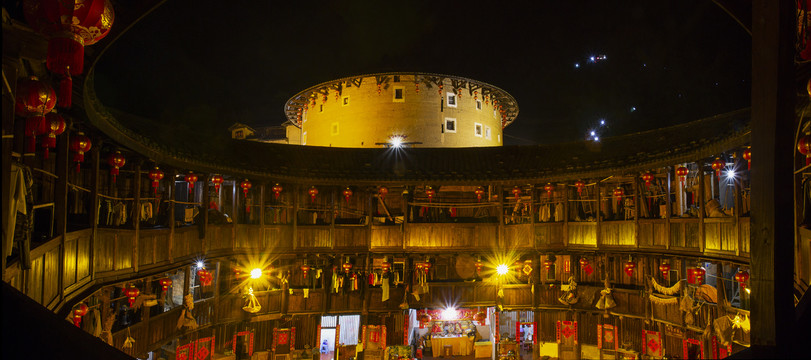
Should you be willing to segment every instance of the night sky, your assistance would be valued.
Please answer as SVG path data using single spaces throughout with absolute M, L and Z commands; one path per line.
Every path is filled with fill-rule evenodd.
M 285 100 L 307 87 L 339 77 L 385 71 L 420 71 L 457 75 L 487 82 L 510 92 L 521 108 L 516 121 L 504 131 L 506 145 L 544 144 L 585 139 L 590 129 L 596 129 L 598 137 L 613 136 L 681 123 L 749 106 L 750 98 L 751 38 L 733 19 L 711 1 L 554 1 L 510 2 L 436 1 L 328 1 L 200 1 L 192 2 L 169 0 L 118 40 L 96 67 L 96 87 L 101 100 L 111 107 L 153 119 L 162 127 L 202 137 L 228 136 L 227 127 L 237 121 L 256 126 L 278 125 L 286 120 L 282 111 Z

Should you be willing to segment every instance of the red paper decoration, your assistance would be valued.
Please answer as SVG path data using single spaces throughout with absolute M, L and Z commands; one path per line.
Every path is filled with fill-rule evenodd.
M 86 315 L 88 311 L 88 308 L 86 304 L 82 303 L 80 303 L 73 311 L 73 322 L 75 326 L 79 327 L 81 323 L 82 317 Z
M 214 185 L 215 189 L 215 191 L 219 196 L 219 192 L 220 188 L 224 181 L 224 178 L 220 175 L 213 175 L 210 180 Z
M 388 263 L 390 262 L 383 260 L 385 261 L 381 264 L 381 268 L 384 273 L 388 273 L 390 271 L 391 267 L 391 263 Z
M 579 262 L 581 267 L 585 267 L 590 264 L 587 258 L 580 258 Z
M 51 112 L 45 115 L 44 126 L 44 130 L 40 135 L 48 135 L 42 142 L 42 147 L 44 150 L 44 157 L 48 160 L 50 149 L 56 148 L 56 137 L 64 132 L 66 128 L 66 123 L 63 117 L 55 112 Z
M 555 260 L 551 258 L 547 258 L 543 263 L 546 270 L 549 271 L 552 265 L 554 265 L 555 261 Z
M 160 180 L 162 180 L 163 179 L 165 175 L 163 171 L 159 169 L 159 167 L 155 166 L 148 174 L 148 176 L 151 180 L 151 184 L 155 195 L 157 195 L 158 189 L 160 184 Z
M 811 135 L 807 134 L 800 138 L 797 145 L 798 151 L 806 157 L 806 161 L 805 162 L 806 166 L 811 165 Z
M 55 106 L 57 100 L 56 95 L 52 87 L 46 82 L 40 81 L 36 76 L 32 76 L 26 79 L 21 79 L 17 81 L 17 90 L 15 96 L 15 113 L 19 116 L 26 117 L 36 115 L 42 116 L 51 112 Z
M 433 196 L 435 195 L 435 191 L 431 186 L 427 186 L 425 190 L 425 192 L 429 200 L 429 203 L 432 202 Z
M 654 175 L 649 172 L 645 172 L 641 177 L 643 181 L 645 181 L 646 190 L 650 188 L 651 181 L 654 179 Z
M 748 170 L 751 170 L 751 150 L 752 149 L 748 148 L 744 150 L 742 154 L 742 158 L 747 161 L 748 165 Z M 808 83 L 811 83 L 811 79 L 810 82 Z
M 381 199 L 384 199 L 385 195 L 387 195 L 389 191 L 389 189 L 388 188 L 384 186 L 380 186 L 378 189 L 378 194 Z
M 199 178 L 198 175 L 197 175 L 190 171 L 185 177 L 184 179 L 188 184 L 189 193 L 191 194 L 193 191 L 195 183 L 197 182 Z
M 574 185 L 576 188 L 579 196 L 582 196 L 582 192 L 586 184 L 583 181 L 579 180 L 577 181 L 576 181 Z
M 550 183 L 547 183 L 544 187 L 545 192 L 546 191 L 547 195 L 550 199 L 555 188 L 555 186 Z
M 198 269 L 197 274 L 199 281 L 202 286 L 209 286 L 212 284 L 213 280 L 213 274 L 207 270 L 203 268 L 203 269 Z
M 484 326 L 485 325 L 486 317 L 487 317 L 486 313 L 482 311 L 479 311 L 473 316 L 473 320 L 479 322 L 481 326 Z
M 350 199 L 353 194 L 353 191 L 348 187 L 346 187 L 342 192 L 343 195 L 348 205 Z
M 635 267 L 637 266 L 636 262 L 633 262 L 631 259 L 624 264 L 624 272 L 630 277 L 632 277 L 634 272 Z
M 432 266 L 432 264 L 428 261 L 427 260 L 421 265 L 423 265 L 423 269 L 426 274 L 428 274 L 429 271 Z
M 116 176 L 119 175 L 119 169 L 125 165 L 126 161 L 125 157 L 121 153 L 120 151 L 116 151 L 115 153 L 111 153 L 108 157 L 107 161 L 110 167 L 110 174 L 114 183 L 116 182 Z
M 345 263 L 342 264 L 342 268 L 344 271 L 344 272 L 348 274 L 352 269 L 353 268 L 353 264 L 350 263 L 348 257 L 345 262 Z
M 91 140 L 86 136 L 85 136 L 83 132 L 79 132 L 77 135 L 71 138 L 70 149 L 75 153 L 72 161 L 76 162 L 76 171 L 79 172 L 81 163 L 84 159 L 84 154 L 90 150 L 92 146 Z
M 173 282 L 174 281 L 170 278 L 166 277 L 167 278 L 162 278 L 158 280 L 159 284 L 162 286 L 162 290 L 164 293 L 168 290 L 169 286 L 172 286 Z
M 711 166 L 714 171 L 715 169 L 716 176 L 720 178 L 720 172 L 726 165 L 724 161 L 722 161 L 719 157 L 715 157 L 717 158 L 712 162 Z
M 516 200 L 519 198 L 522 192 L 521 188 L 518 186 L 514 186 L 514 187 L 511 191 L 511 192 L 514 196 Z
M 735 274 L 735 279 L 739 284 L 742 289 L 746 289 L 746 284 L 750 277 L 749 273 L 746 271 L 741 270 Z
M 481 187 L 477 187 L 474 191 L 477 197 L 477 200 L 480 202 L 485 192 L 483 188 Z
M 125 289 L 123 294 L 127 297 L 128 301 L 129 307 L 132 307 L 137 297 L 140 293 L 139 289 L 138 289 L 133 286 L 130 287 Z
M 26 20 L 33 29 L 49 38 L 47 59 L 46 63 L 48 70 L 63 78 L 60 83 L 59 103 L 60 107 L 70 107 L 71 103 L 72 82 L 71 77 L 82 73 L 84 62 L 84 46 L 91 45 L 99 41 L 109 33 L 114 21 L 114 13 L 110 0 L 86 0 L 82 1 L 46 0 L 26 0 L 23 6 Z
M 662 274 L 662 277 L 666 279 L 668 278 L 669 271 L 671 270 L 671 266 L 669 264 L 665 263 L 661 264 L 660 263 L 659 270 Z
M 679 177 L 681 184 L 682 187 L 684 187 L 685 183 L 686 176 L 688 175 L 689 171 L 687 167 L 681 166 L 677 168 L 675 172 L 677 177 Z
M 308 194 L 309 194 L 311 198 L 311 202 L 314 202 L 316 197 L 319 192 L 317 188 L 314 186 L 310 186 L 312 187 L 308 190 Z

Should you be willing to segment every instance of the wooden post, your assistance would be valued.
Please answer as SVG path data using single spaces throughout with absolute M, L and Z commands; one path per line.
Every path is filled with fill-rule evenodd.
M 232 212 L 233 218 L 232 225 L 233 223 L 232 229 L 231 240 L 232 238 L 231 248 L 236 249 L 237 245 L 237 241 L 236 237 L 238 233 L 237 229 L 239 225 L 240 214 L 238 204 L 239 204 L 237 192 L 237 188 L 239 184 L 239 179 L 235 180 L 231 181 L 232 189 L 231 188 L 232 196 Z
M 674 168 L 670 167 L 667 167 L 666 172 L 667 177 L 666 178 L 666 209 L 665 214 L 666 220 L 665 224 L 666 228 L 666 237 L 665 248 L 670 250 L 671 239 L 670 237 L 671 231 L 672 203 L 671 198 L 672 189 L 671 188 L 671 181 L 672 183 L 671 174 Z
M 501 251 L 505 250 L 504 249 L 503 239 L 504 235 L 503 234 L 505 225 L 504 210 L 504 202 L 503 186 L 497 184 L 496 188 L 496 192 L 498 197 L 499 204 L 498 211 L 498 217 L 497 240 L 496 238 L 497 248 Z
M 61 236 L 60 245 L 58 275 L 59 300 L 63 299 L 64 293 L 64 266 L 65 252 L 64 244 L 67 231 L 67 222 L 68 178 L 71 168 L 69 165 L 70 154 L 69 149 L 70 135 L 67 130 L 64 135 L 57 138 L 57 152 L 55 168 L 57 177 L 54 193 L 55 236 Z
M 706 215 L 705 206 L 706 201 L 705 198 L 706 189 L 705 184 L 704 161 L 703 159 L 696 162 L 698 165 L 698 175 L 699 187 L 698 202 L 697 206 L 699 218 L 699 251 L 703 253 L 705 249 L 706 240 L 705 237 L 705 219 Z M 686 245 L 686 239 L 685 241 L 685 247 Z
M 759 325 L 752 327 L 751 344 L 765 351 L 761 355 L 785 359 L 793 347 L 800 347 L 793 338 L 797 328 L 794 318 L 793 289 L 794 262 L 793 241 L 794 236 L 792 208 L 787 204 L 793 204 L 791 193 L 794 156 L 794 132 L 796 89 L 794 66 L 794 42 L 797 35 L 796 18 L 796 3 L 787 1 L 753 0 L 752 25 L 752 134 L 753 162 L 758 165 L 751 170 L 751 266 L 751 322 Z
M 570 206 L 569 201 L 569 196 L 570 190 L 568 185 L 564 185 L 563 200 L 564 211 L 563 224 L 563 230 L 562 232 L 564 249 L 568 247 L 568 241 L 569 239 L 568 234 L 570 213 L 569 206 Z M 534 227 L 532 234 L 534 238 Z
M 174 249 L 176 222 L 175 215 L 176 217 L 176 204 L 170 201 L 168 208 L 169 232 L 170 232 L 168 248 L 168 256 L 170 263 L 174 261 Z M 168 199 L 172 200 L 172 199 L 176 200 L 175 176 L 176 172 L 173 170 L 169 175 L 170 180 L 168 185 L 169 193 Z
M 209 212 L 208 213 L 210 198 L 209 193 L 210 191 L 209 178 L 208 174 L 201 174 L 202 180 L 202 194 L 200 202 L 202 210 L 201 218 L 204 223 L 204 237 L 207 237 L 208 233 L 207 229 L 209 224 L 208 218 Z
M 1 195 L 2 208 L 0 214 L 8 214 L 11 210 L 11 200 L 9 190 L 8 182 L 11 176 L 12 152 L 15 140 L 14 121 L 16 83 L 18 68 L 17 64 L 11 60 L 11 54 L 4 52 L 2 72 L 3 79 L 8 80 L 8 93 L 3 92 L 2 101 L 2 141 L 2 159 L 0 162 L 2 177 L 2 197 Z M 2 279 L 5 279 L 6 260 L 6 256 L 0 256 L 0 272 L 2 272 Z M 3 239 L 3 241 L 13 241 L 13 239 Z M 18 136 L 16 140 L 23 138 Z
M 334 250 L 335 248 L 335 220 L 336 198 L 336 189 L 330 189 L 330 194 L 329 215 L 328 213 L 329 221 L 329 240 L 330 248 Z M 327 217 L 325 215 L 325 220 Z
M 100 201 L 99 194 L 99 188 L 101 149 L 104 141 L 98 141 L 97 145 L 91 149 L 90 158 L 91 156 L 91 168 L 92 170 L 90 187 L 91 205 L 89 213 L 89 217 L 91 222 L 91 235 L 89 243 L 89 259 L 94 259 L 95 255 L 95 251 L 99 218 L 99 205 Z M 94 275 L 95 261 L 89 261 L 89 268 L 90 278 L 94 280 Z
M 141 170 L 142 162 L 135 163 L 135 176 L 133 182 L 134 191 L 133 201 L 132 222 L 134 230 L 134 238 L 132 246 L 132 264 L 134 272 L 138 272 L 138 241 L 140 230 L 140 218 L 141 182 L 142 184 Z M 117 254 L 118 249 L 116 251 Z
M 260 182 L 260 195 L 258 203 L 259 203 L 259 215 L 260 219 L 259 223 L 260 225 L 260 229 L 264 229 L 265 223 L 265 206 L 266 192 L 267 182 Z M 259 233 L 261 234 L 265 231 L 263 230 Z M 262 241 L 260 238 L 260 245 Z
M 598 180 L 595 185 L 596 211 L 595 218 L 596 216 L 595 239 L 595 243 L 597 248 L 601 248 L 601 239 L 600 232 L 602 220 L 602 207 L 601 190 L 600 181 Z

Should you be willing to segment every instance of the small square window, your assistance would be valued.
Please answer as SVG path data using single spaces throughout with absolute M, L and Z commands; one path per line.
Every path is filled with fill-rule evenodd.
M 454 118 L 445 118 L 445 132 L 452 133 L 456 133 L 456 119 Z
M 457 107 L 456 99 L 456 95 L 453 93 L 449 93 L 451 92 L 447 93 L 447 103 L 448 107 L 453 107 L 453 108 Z
M 482 124 L 478 123 L 475 123 L 474 131 L 474 135 L 477 137 L 482 137 L 483 135 L 483 128 Z
M 349 96 L 344 96 L 342 99 L 342 106 L 348 106 L 349 104 Z
M 404 87 L 400 86 L 395 86 L 394 88 L 393 97 L 393 101 L 396 102 L 404 102 Z
M 339 134 L 339 123 L 337 122 L 335 122 L 331 124 L 331 135 L 334 136 Z
M 398 75 L 394 75 L 393 78 L 393 82 L 400 82 L 400 76 Z
M 476 109 L 478 110 L 482 110 L 482 101 L 480 100 L 476 100 Z
M 491 128 L 488 126 L 486 126 L 484 131 L 485 139 L 490 140 L 491 140 Z

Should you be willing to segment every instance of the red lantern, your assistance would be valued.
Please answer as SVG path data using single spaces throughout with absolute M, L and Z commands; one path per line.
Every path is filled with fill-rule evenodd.
M 45 115 L 44 128 L 43 134 L 49 136 L 42 141 L 42 147 L 44 150 L 44 157 L 48 160 L 50 149 L 56 148 L 56 137 L 64 132 L 66 128 L 66 123 L 63 117 L 55 112 L 52 112 Z
M 424 263 L 420 262 L 417 262 L 415 265 L 417 272 L 422 272 L 424 269 Z
M 483 262 L 479 259 L 478 258 L 474 264 L 474 265 L 476 269 L 476 273 L 479 274 L 481 273 L 483 266 Z
M 649 190 L 651 182 L 654 178 L 654 175 L 649 172 L 645 172 L 641 177 L 643 181 L 645 181 L 646 190 L 647 189 Z
M 353 191 L 348 187 L 346 187 L 342 192 L 342 193 L 345 198 L 345 200 L 347 203 L 348 204 L 350 199 L 353 194 Z
M 474 191 L 477 197 L 477 200 L 480 202 L 485 192 L 483 188 L 481 187 L 477 187 Z
M 426 312 L 425 312 L 419 317 L 419 321 L 423 323 L 427 323 L 432 321 L 432 319 L 431 315 Z
M 485 324 L 486 316 L 487 316 L 485 312 L 479 311 L 477 313 L 473 315 L 473 320 L 479 322 L 481 326 L 484 326 Z
M 516 200 L 518 200 L 522 192 L 521 188 L 518 186 L 514 186 L 514 187 L 511 191 L 511 192 L 514 196 Z
M 684 188 L 686 176 L 688 175 L 689 171 L 687 167 L 681 166 L 676 169 L 676 176 L 678 176 L 680 180 L 682 188 L 683 186 Z
M 199 178 L 198 175 L 197 175 L 190 171 L 187 175 L 186 174 L 184 180 L 188 183 L 189 193 L 191 194 L 193 191 L 195 183 L 197 182 Z
M 624 265 L 624 272 L 630 277 L 632 277 L 634 272 L 634 270 L 637 265 L 636 263 L 631 260 L 628 260 Z
M 169 278 L 161 278 L 160 280 L 159 278 L 159 283 L 162 287 L 162 291 L 165 293 L 168 289 L 170 285 L 171 287 L 173 283 L 173 280 Z
M 806 160 L 805 162 L 806 166 L 811 165 L 811 135 L 806 134 L 799 139 L 797 147 L 799 152 L 806 156 Z
M 387 261 L 384 261 L 381 266 L 381 268 L 384 273 L 388 273 L 389 272 L 391 268 L 391 264 Z
M 82 1 L 44 0 L 26 0 L 23 6 L 26 20 L 33 29 L 49 38 L 47 59 L 46 63 L 48 70 L 63 77 L 60 84 L 59 105 L 63 107 L 71 107 L 72 76 L 80 75 L 83 71 L 84 59 L 84 46 L 91 45 L 105 37 L 109 32 L 114 21 L 114 13 L 110 0 L 86 0 Z
M 318 189 L 314 186 L 310 186 L 312 187 L 308 190 L 308 194 L 309 194 L 311 198 L 311 202 L 314 202 L 318 193 L 319 193 Z
M 307 266 L 306 261 L 300 268 L 303 274 L 304 279 L 306 279 L 309 271 L 311 270 L 311 268 L 308 264 Z
M 385 195 L 387 195 L 389 191 L 389 189 L 388 188 L 384 186 L 380 186 L 378 189 L 378 194 L 381 199 L 384 199 Z
M 283 191 L 283 187 L 280 184 L 276 183 L 277 184 L 273 185 L 271 189 L 274 194 L 276 200 L 278 200 L 281 192 Z
M 669 264 L 665 263 L 664 263 L 659 266 L 659 271 L 662 273 L 662 277 L 666 279 L 668 278 L 669 271 L 671 270 L 671 266 Z
M 583 181 L 579 180 L 577 181 L 576 181 L 574 185 L 576 188 L 579 196 L 582 196 L 582 192 L 586 184 Z
M 425 261 L 423 264 L 423 268 L 426 274 L 428 274 L 429 271 L 432 266 L 432 265 L 429 261 Z
M 616 199 L 617 201 L 617 205 L 620 206 L 624 195 L 624 190 L 620 187 L 619 186 L 613 190 L 613 195 Z
M 80 131 L 77 135 L 71 138 L 70 148 L 75 153 L 73 159 L 74 162 L 76 162 L 76 171 L 79 172 L 81 163 L 84 159 L 84 154 L 90 150 L 92 146 L 91 140 Z
M 243 189 L 244 197 L 247 198 L 248 192 L 251 189 L 252 185 L 252 184 L 247 178 L 240 183 L 240 187 Z
M 547 258 L 544 262 L 543 264 L 546 270 L 549 271 L 552 265 L 554 265 L 555 261 L 551 258 Z
M 589 265 L 589 262 L 587 258 L 580 258 L 579 262 L 582 269 Z
M 435 194 L 435 190 L 433 190 L 431 186 L 427 186 L 425 190 L 425 192 L 429 200 L 429 203 L 432 202 L 432 199 Z
M 204 269 L 199 269 L 197 272 L 198 279 L 201 286 L 209 286 L 212 284 L 213 280 L 213 275 L 207 270 L 203 268 Z
M 224 178 L 220 175 L 213 175 L 210 180 L 214 185 L 216 193 L 219 195 L 219 192 L 220 188 L 224 181 Z
M 235 266 L 232 270 L 234 274 L 235 278 L 237 278 L 237 279 L 241 276 L 243 271 L 241 267 Z
M 550 183 L 548 183 L 544 186 L 544 189 L 547 193 L 547 197 L 551 198 L 553 192 L 555 188 L 555 186 Z
M 53 89 L 47 82 L 39 81 L 37 77 L 33 76 L 26 79 L 17 80 L 17 90 L 15 96 L 15 113 L 19 116 L 26 117 L 36 115 L 42 116 L 51 112 L 55 106 L 57 100 L 56 95 Z
M 748 148 L 744 150 L 742 154 L 742 158 L 746 160 L 748 164 L 748 170 L 751 170 L 751 150 L 752 149 Z
M 353 264 L 350 263 L 348 257 L 346 261 L 346 262 L 342 264 L 342 268 L 344 271 L 344 272 L 348 274 L 351 270 L 353 268 Z
M 438 92 L 441 97 L 442 95 L 444 85 L 443 87 L 443 85 L 439 85 Z
M 742 289 L 746 289 L 746 284 L 750 277 L 748 272 L 741 270 L 735 274 L 735 279 L 739 284 Z
M 36 150 L 36 136 L 44 131 L 45 125 L 45 117 L 41 115 L 35 115 L 27 117 L 25 124 L 25 136 L 28 138 L 26 150 L 26 153 L 34 153 Z
M 724 161 L 722 161 L 719 157 L 715 157 L 717 158 L 712 162 L 711 166 L 714 171 L 715 169 L 716 176 L 720 178 L 720 172 L 726 165 Z
M 159 169 L 159 167 L 155 166 L 148 174 L 148 176 L 151 180 L 151 184 L 155 195 L 157 195 L 158 189 L 160 184 L 160 180 L 162 180 L 163 179 L 165 175 L 163 171 Z
M 417 83 L 419 82 L 415 83 L 415 92 L 418 93 L 419 93 L 420 89 L 419 88 L 419 83 Z
M 80 303 L 73 311 L 73 322 L 75 326 L 79 327 L 81 323 L 82 317 L 86 315 L 88 311 L 88 308 L 86 304 L 82 303 Z
M 133 286 L 131 287 L 127 288 L 124 290 L 124 294 L 127 298 L 128 300 L 129 308 L 133 306 L 136 299 L 140 293 L 139 289 L 138 289 Z
M 116 151 L 115 153 L 111 153 L 108 157 L 107 161 L 110 167 L 110 173 L 112 177 L 114 184 L 116 181 L 116 176 L 119 175 L 119 169 L 125 165 L 126 161 L 125 157 L 121 153 L 120 151 Z
M 703 282 L 705 271 L 703 268 L 699 267 L 697 268 L 688 269 L 688 283 L 694 284 L 697 285 L 701 285 Z

